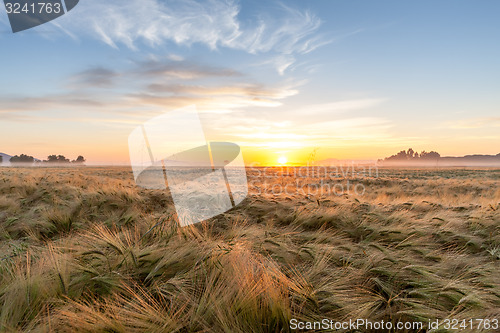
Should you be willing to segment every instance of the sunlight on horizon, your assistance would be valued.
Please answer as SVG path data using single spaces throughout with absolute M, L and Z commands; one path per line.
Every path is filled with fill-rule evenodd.
M 278 159 L 278 163 L 282 165 L 288 164 L 287 163 L 288 161 L 286 156 L 280 156 Z

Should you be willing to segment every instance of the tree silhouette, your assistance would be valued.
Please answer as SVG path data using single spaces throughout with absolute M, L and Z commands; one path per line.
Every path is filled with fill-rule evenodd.
M 421 154 L 420 158 L 422 159 L 429 160 L 435 160 L 440 158 L 440 154 L 434 151 L 428 152 L 428 153 L 424 151 Z
M 3 161 L 3 156 L 0 155 L 0 163 L 4 162 Z
M 49 155 L 47 160 L 43 162 L 52 163 L 70 163 L 70 160 L 65 157 L 66 156 L 60 155 Z
M 23 154 L 19 155 L 21 156 L 17 156 L 17 155 L 10 158 L 10 162 L 15 164 L 16 163 L 33 163 L 34 161 L 34 157 Z
M 391 156 L 384 159 L 386 161 L 414 161 L 423 160 L 427 161 L 432 160 L 436 160 L 440 158 L 440 154 L 434 151 L 429 152 L 423 151 L 420 154 L 412 149 L 413 148 L 409 148 L 407 151 L 403 150 L 394 155 Z
M 56 163 L 57 161 L 57 155 L 49 155 L 47 160 L 45 161 L 51 163 Z
M 86 162 L 85 158 L 83 156 L 79 155 L 76 160 L 73 160 L 72 163 L 78 164 L 82 164 Z
M 69 163 L 70 161 L 70 160 L 66 158 L 66 157 L 62 155 L 58 155 L 58 162 L 63 163 Z

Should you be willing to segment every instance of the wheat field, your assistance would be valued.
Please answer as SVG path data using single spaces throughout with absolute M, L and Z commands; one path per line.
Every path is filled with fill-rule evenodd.
M 301 177 L 299 186 L 293 173 L 282 172 L 267 180 L 254 170 L 248 170 L 250 189 L 248 198 L 235 208 L 206 222 L 183 228 L 177 226 L 174 205 L 166 191 L 142 189 L 136 186 L 130 168 L 112 167 L 69 168 L 0 168 L 0 332 L 289 332 L 290 320 L 315 321 L 326 318 L 337 321 L 361 318 L 394 322 L 427 321 L 437 319 L 500 318 L 500 169 L 381 169 L 376 176 L 346 176 L 333 180 L 338 184 L 350 181 L 365 189 L 364 193 L 312 192 L 309 187 L 319 183 L 318 177 Z M 421 332 L 448 332 L 444 327 L 432 330 L 424 327 Z M 274 190 L 291 183 L 286 194 Z M 486 328 L 466 330 L 488 332 Z

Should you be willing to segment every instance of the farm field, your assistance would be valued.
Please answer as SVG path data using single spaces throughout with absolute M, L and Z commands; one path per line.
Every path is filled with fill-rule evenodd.
M 368 174 L 343 173 L 330 169 L 306 175 L 297 174 L 293 168 L 248 169 L 249 195 L 239 206 L 206 222 L 183 228 L 177 227 L 173 203 L 167 191 L 142 189 L 136 186 L 129 167 L 76 167 L 72 168 L 0 168 L 0 332 L 289 332 L 292 318 L 303 322 L 321 321 L 326 318 L 338 322 L 360 319 L 389 322 L 422 322 L 424 327 L 403 329 L 398 332 L 457 332 L 440 325 L 439 329 L 427 329 L 428 321 L 486 319 L 485 323 L 500 319 L 500 169 L 475 169 L 459 168 L 439 169 L 383 168 Z M 480 327 L 476 325 L 461 332 L 495 332 L 491 325 Z M 343 332 L 371 332 L 375 329 L 345 330 Z

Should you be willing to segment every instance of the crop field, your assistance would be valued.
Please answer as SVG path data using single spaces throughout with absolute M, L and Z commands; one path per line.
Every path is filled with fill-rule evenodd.
M 406 328 L 397 332 L 458 332 L 444 327 L 444 319 L 463 321 L 485 319 L 484 324 L 500 317 L 500 169 L 387 169 L 366 173 L 344 173 L 331 169 L 302 174 L 291 168 L 248 169 L 249 195 L 240 205 L 225 213 L 202 223 L 182 228 L 177 226 L 175 209 L 168 192 L 137 187 L 129 167 L 69 167 L 65 168 L 0 168 L 0 332 L 291 332 L 290 321 L 313 322 L 327 319 L 338 322 L 360 319 L 389 322 L 423 322 L 423 328 Z M 492 325 L 474 326 L 460 332 L 494 332 Z M 428 328 L 428 322 L 440 319 L 440 328 Z M 346 328 L 344 332 L 376 332 L 368 328 L 356 330 Z

